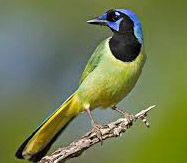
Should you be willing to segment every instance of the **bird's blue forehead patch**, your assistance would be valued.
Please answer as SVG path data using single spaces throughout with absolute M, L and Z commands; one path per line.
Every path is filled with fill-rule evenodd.
M 100 17 L 104 20 L 107 20 L 107 13 L 106 12 Z

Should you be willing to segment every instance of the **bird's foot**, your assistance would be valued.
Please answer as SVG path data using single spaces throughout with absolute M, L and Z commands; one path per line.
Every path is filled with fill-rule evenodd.
M 95 132 L 97 137 L 101 143 L 102 146 L 103 142 L 103 141 L 101 129 L 105 126 L 104 125 L 98 124 L 95 123 L 93 127 L 93 131 Z
M 135 120 L 135 116 L 134 115 L 127 112 L 124 113 L 124 118 L 126 118 L 128 122 L 128 123 L 132 123 L 133 120 Z
M 111 108 L 124 116 L 124 118 L 126 118 L 127 119 L 129 123 L 133 121 L 132 120 L 136 119 L 135 118 L 135 116 L 134 115 L 129 113 L 125 111 L 123 111 L 119 108 L 116 106 L 115 106 Z
M 102 146 L 103 143 L 102 138 L 102 134 L 101 129 L 105 127 L 104 125 L 101 125 L 95 122 L 91 114 L 91 112 L 89 108 L 86 109 L 86 110 L 90 120 L 93 127 L 92 131 L 93 129 L 93 132 L 95 132 L 97 137 L 101 143 Z

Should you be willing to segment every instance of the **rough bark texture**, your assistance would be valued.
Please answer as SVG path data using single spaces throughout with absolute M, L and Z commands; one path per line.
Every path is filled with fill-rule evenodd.
M 49 156 L 46 156 L 41 159 L 40 163 L 63 163 L 72 158 L 80 156 L 83 152 L 95 144 L 100 142 L 100 139 L 98 138 L 96 130 L 92 129 L 91 131 L 87 133 L 80 139 L 71 143 L 69 146 L 57 149 L 56 151 Z M 137 119 L 142 119 L 148 128 L 149 126 L 149 124 L 146 119 L 146 115 L 148 111 L 149 111 L 156 106 L 154 105 L 146 109 L 141 111 L 134 116 L 130 115 L 125 116 L 125 118 L 121 118 L 116 121 L 106 125 L 102 126 L 101 127 L 100 129 L 103 141 L 109 138 L 116 137 L 120 136 L 120 134 L 125 132 L 128 128 L 133 125 L 133 122 Z

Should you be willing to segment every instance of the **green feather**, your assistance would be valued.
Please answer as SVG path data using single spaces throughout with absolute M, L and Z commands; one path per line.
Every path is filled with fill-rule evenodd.
M 98 47 L 96 49 L 89 60 L 83 72 L 80 80 L 79 85 L 81 85 L 81 84 L 86 77 L 97 67 L 103 55 L 101 54 L 103 54 L 102 51 L 104 48 L 105 44 L 108 39 L 107 39 L 103 41 L 102 41 Z
M 82 104 L 83 112 L 86 107 L 90 107 L 90 109 L 94 109 L 98 107 L 107 108 L 115 105 L 125 97 L 132 90 L 136 83 L 141 73 L 144 63 L 146 59 L 146 55 L 143 52 L 143 46 L 140 52 L 136 59 L 131 62 L 124 62 L 115 58 L 110 49 L 109 44 L 109 37 L 99 45 L 96 50 L 93 54 L 86 67 L 81 78 L 80 85 L 77 91 L 78 97 Z

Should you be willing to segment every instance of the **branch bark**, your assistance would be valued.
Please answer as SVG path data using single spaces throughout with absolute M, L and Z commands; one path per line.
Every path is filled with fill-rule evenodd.
M 71 158 L 80 156 L 83 152 L 95 144 L 100 142 L 99 138 L 97 136 L 97 132 L 93 129 L 87 133 L 80 139 L 71 143 L 69 146 L 57 149 L 56 151 L 49 156 L 46 156 L 41 159 L 40 163 L 63 163 L 71 159 Z M 129 128 L 133 125 L 133 122 L 138 119 L 142 119 L 146 126 L 149 127 L 149 123 L 147 122 L 146 117 L 148 112 L 156 106 L 154 105 L 146 109 L 141 111 L 134 116 L 130 115 L 125 116 L 125 118 L 121 118 L 116 121 L 106 125 L 103 125 L 100 129 L 102 135 L 102 139 L 103 141 L 109 138 L 121 136 L 120 135 L 123 133 Z

